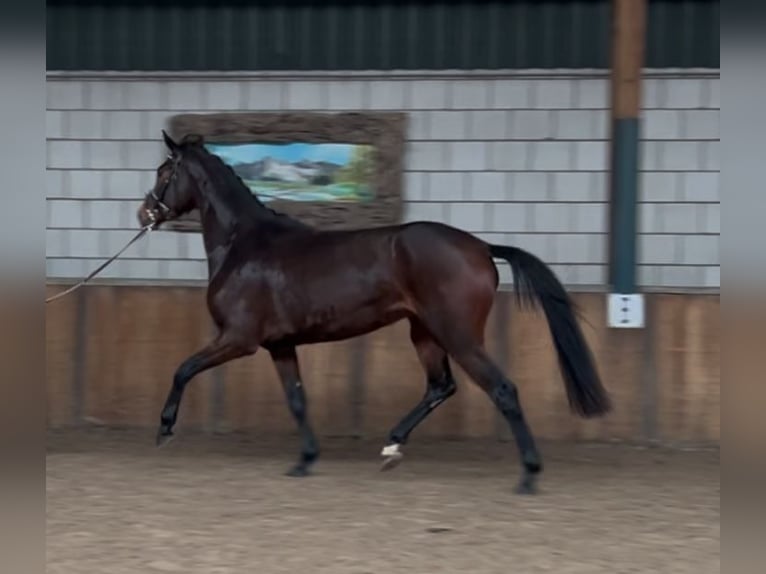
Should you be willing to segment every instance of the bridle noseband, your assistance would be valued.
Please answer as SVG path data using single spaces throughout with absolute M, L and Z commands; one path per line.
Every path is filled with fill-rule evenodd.
M 163 201 L 170 184 L 177 179 L 178 169 L 181 163 L 180 160 L 174 160 L 172 172 L 160 191 L 159 195 L 156 193 L 154 188 L 149 191 L 147 195 L 153 199 L 161 214 L 155 209 L 147 210 L 147 214 L 154 224 L 158 220 L 160 215 L 164 216 L 166 219 L 170 219 L 169 215 L 173 211 Z M 168 155 L 168 158 L 173 159 L 173 155 Z

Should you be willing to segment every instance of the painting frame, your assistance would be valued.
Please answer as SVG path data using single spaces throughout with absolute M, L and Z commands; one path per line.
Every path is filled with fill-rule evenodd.
M 402 221 L 402 193 L 406 139 L 406 114 L 399 112 L 349 112 L 331 113 L 309 112 L 222 112 L 218 113 L 183 113 L 169 117 L 167 125 L 169 134 L 177 141 L 188 135 L 200 135 L 206 143 L 225 144 L 261 143 L 268 144 L 307 143 L 311 144 L 332 143 L 371 145 L 375 156 L 373 181 L 375 198 L 364 202 L 294 201 L 275 199 L 268 202 L 267 207 L 323 230 L 365 228 L 398 224 Z M 191 232 L 201 232 L 200 213 L 196 210 L 181 219 L 162 225 L 164 229 Z

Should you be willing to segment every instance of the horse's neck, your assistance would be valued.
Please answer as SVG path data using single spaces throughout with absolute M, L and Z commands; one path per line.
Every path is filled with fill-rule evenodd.
M 209 262 L 209 268 L 211 276 L 219 269 L 237 236 L 248 234 L 250 230 L 255 229 L 261 221 L 265 221 L 271 217 L 268 211 L 258 202 L 249 197 L 237 195 L 238 190 L 232 190 L 226 189 L 221 192 L 208 188 L 196 200 L 197 206 L 200 212 L 203 239 Z
M 196 199 L 197 206 L 201 214 L 202 232 L 209 263 L 210 278 L 220 269 L 234 242 L 238 240 L 249 241 L 260 241 L 261 245 L 266 244 L 272 236 L 284 233 L 311 231 L 309 227 L 286 216 L 279 216 L 259 202 L 246 187 L 220 186 L 217 190 L 206 177 L 206 182 L 198 178 L 199 195 Z
M 221 266 L 229 250 L 235 231 L 234 224 L 227 225 L 221 221 L 219 216 L 211 205 L 202 205 L 200 209 L 203 241 L 208 260 L 208 265 L 210 278 L 212 278 Z

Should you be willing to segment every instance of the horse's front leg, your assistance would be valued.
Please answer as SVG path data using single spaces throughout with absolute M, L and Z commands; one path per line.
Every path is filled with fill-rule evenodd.
M 298 425 L 301 437 L 301 454 L 299 462 L 286 473 L 290 476 L 300 477 L 308 475 L 310 467 L 318 457 L 319 453 L 318 443 L 308 419 L 307 404 L 305 393 L 301 379 L 296 351 L 294 346 L 288 346 L 269 349 L 284 389 L 290 410 Z
M 176 422 L 181 401 L 186 385 L 199 373 L 237 358 L 253 353 L 254 350 L 233 341 L 222 335 L 206 347 L 185 360 L 176 371 L 170 391 L 162 411 L 160 426 L 156 440 L 157 446 L 161 446 L 167 443 L 173 436 L 173 428 Z

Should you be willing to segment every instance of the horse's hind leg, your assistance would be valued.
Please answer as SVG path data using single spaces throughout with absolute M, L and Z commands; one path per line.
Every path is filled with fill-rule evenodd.
M 295 347 L 290 346 L 269 350 L 283 386 L 291 413 L 298 424 L 301 437 L 301 456 L 299 462 L 286 473 L 290 476 L 300 477 L 308 475 L 310 467 L 319 456 L 318 442 L 308 421 L 307 402 L 300 374 L 298 361 Z
M 485 391 L 509 423 L 519 450 L 524 468 L 523 476 L 517 488 L 517 492 L 524 494 L 530 494 L 536 491 L 536 479 L 542 468 L 541 460 L 532 435 L 524 416 L 516 387 L 491 360 L 480 345 L 476 344 L 467 348 L 450 349 L 450 353 L 471 378 Z
M 453 395 L 456 389 L 456 384 L 452 374 L 446 352 L 437 344 L 424 326 L 416 319 L 411 319 L 411 338 L 416 350 L 419 359 L 426 373 L 427 390 L 420 402 L 390 431 L 388 444 L 381 453 L 384 458 L 382 470 L 387 470 L 394 467 L 401 461 L 402 454 L 399 446 L 405 444 L 411 432 L 437 407 L 448 398 Z

